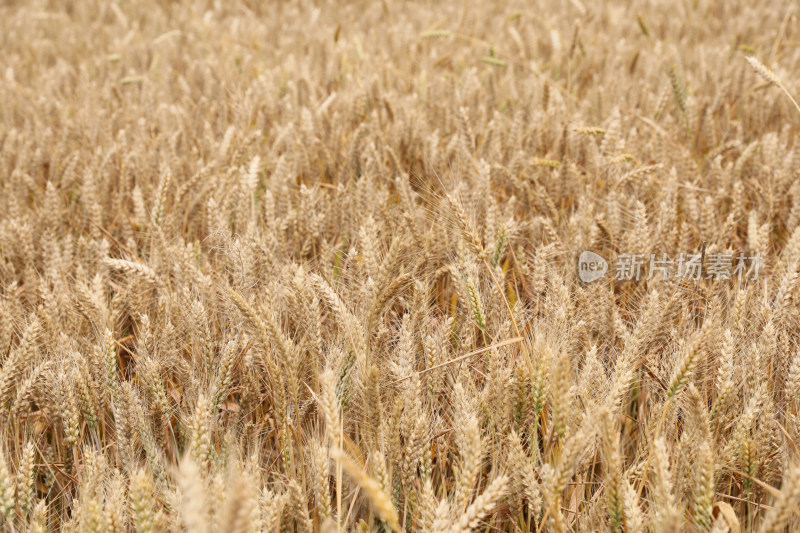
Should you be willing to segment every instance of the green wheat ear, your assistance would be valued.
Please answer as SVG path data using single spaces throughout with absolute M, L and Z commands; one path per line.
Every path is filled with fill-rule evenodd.
M 676 67 L 673 65 L 668 72 L 670 83 L 675 101 L 678 106 L 684 115 L 686 115 L 686 90 L 684 84 L 678 75 Z

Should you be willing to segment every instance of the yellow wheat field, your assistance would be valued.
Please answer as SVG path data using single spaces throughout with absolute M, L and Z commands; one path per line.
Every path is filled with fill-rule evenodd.
M 800 260 L 800 7 L 794 1 L 639 0 L 344 2 L 73 0 L 7 0 L 0 5 L 0 518 L 4 532 L 564 532 L 783 532 L 800 528 L 800 324 L 798 274 Z

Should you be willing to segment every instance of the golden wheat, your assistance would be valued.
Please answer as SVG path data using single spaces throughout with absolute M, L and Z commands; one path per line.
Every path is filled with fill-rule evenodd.
M 4 531 L 252 533 L 293 532 L 793 531 L 800 528 L 800 295 L 800 184 L 799 27 L 793 2 L 712 1 L 416 2 L 285 3 L 134 0 L 58 2 L 9 0 L 0 5 L 0 527 Z

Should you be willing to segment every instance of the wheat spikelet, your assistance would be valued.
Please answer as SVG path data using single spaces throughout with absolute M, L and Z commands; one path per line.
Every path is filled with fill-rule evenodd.
M 507 476 L 500 476 L 492 481 L 467 509 L 450 530 L 452 532 L 470 532 L 477 528 L 481 519 L 487 516 L 497 504 L 499 499 L 505 494 L 508 482 Z
M 796 509 L 797 503 L 800 499 L 800 486 L 797 484 L 800 479 L 800 469 L 796 464 L 792 464 L 786 474 L 780 492 L 776 498 L 773 507 L 770 511 L 760 529 L 763 533 L 783 531 Z
M 42 500 L 37 503 L 34 509 L 29 525 L 29 531 L 32 533 L 44 533 L 48 532 L 46 503 Z
M 362 489 L 374 507 L 376 512 L 386 523 L 392 531 L 400 531 L 399 518 L 396 510 L 391 501 L 378 482 L 372 478 L 345 453 L 340 450 L 334 450 L 333 457 L 342 464 L 344 468 Z
M 15 482 L 5 458 L 5 451 L 0 459 L 0 514 L 2 514 L 6 526 L 13 528 L 15 499 Z
M 153 500 L 152 487 L 149 474 L 141 468 L 134 475 L 131 481 L 129 496 L 133 519 L 135 529 L 137 533 L 150 533 L 154 531 L 154 511 L 155 503 Z
M 667 398 L 671 399 L 680 394 L 684 389 L 687 383 L 694 371 L 700 359 L 701 353 L 697 346 L 691 345 L 685 352 L 679 362 L 676 366 L 667 391 Z
M 187 456 L 180 462 L 179 469 L 178 484 L 180 491 L 181 516 L 183 524 L 190 533 L 201 533 L 207 531 L 208 521 L 208 514 L 205 507 L 205 496 L 203 484 L 199 469 L 191 457 Z
M 621 457 L 617 440 L 616 432 L 612 424 L 606 427 L 603 437 L 603 451 L 606 463 L 606 471 L 607 473 L 604 485 L 604 492 L 612 528 L 616 531 L 621 531 L 624 525 L 623 521 L 625 517 L 624 506 L 624 499 L 622 479 L 622 471 Z
M 710 529 L 712 521 L 712 515 L 711 515 L 714 492 L 714 471 L 713 456 L 711 448 L 708 442 L 703 441 L 700 446 L 697 452 L 697 466 L 699 475 L 697 476 L 693 490 L 693 506 L 694 520 L 697 525 L 704 530 Z
M 795 100 L 785 87 L 779 77 L 762 63 L 754 56 L 745 56 L 745 58 L 754 70 L 764 79 L 768 82 L 780 88 L 789 98 L 797 110 L 800 112 L 800 105 Z
M 779 87 L 781 86 L 781 82 L 777 75 L 768 68 L 761 63 L 756 57 L 752 56 L 745 56 L 745 58 L 754 70 L 763 78 L 767 81 Z
M 15 485 L 16 485 L 16 500 L 22 515 L 25 518 L 32 509 L 35 493 L 35 447 L 32 442 L 28 442 L 23 450 L 22 456 L 19 461 Z
M 134 261 L 108 258 L 104 260 L 104 264 L 110 268 L 121 272 L 125 274 L 133 276 L 148 282 L 153 285 L 158 285 L 158 277 L 153 269 L 147 265 Z

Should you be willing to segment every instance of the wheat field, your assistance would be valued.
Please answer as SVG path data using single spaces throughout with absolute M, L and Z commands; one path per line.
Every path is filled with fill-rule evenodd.
M 800 7 L 793 1 L 642 0 L 339 2 L 77 0 L 6 0 L 0 4 L 0 518 L 4 532 L 273 532 L 780 532 L 800 529 L 800 145 Z

